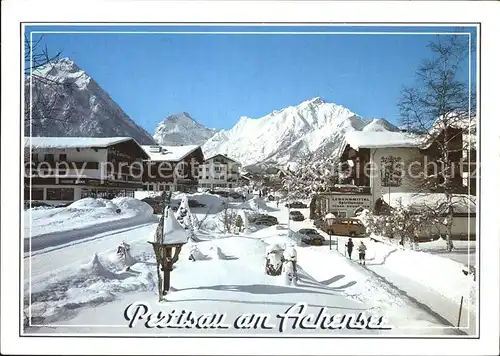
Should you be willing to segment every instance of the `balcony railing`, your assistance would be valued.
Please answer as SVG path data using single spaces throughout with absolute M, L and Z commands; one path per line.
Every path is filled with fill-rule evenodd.
M 49 168 L 53 169 L 58 168 L 64 168 L 67 166 L 71 169 L 99 169 L 99 162 L 69 161 L 33 161 L 32 164 L 34 168 L 38 167 L 43 168 Z

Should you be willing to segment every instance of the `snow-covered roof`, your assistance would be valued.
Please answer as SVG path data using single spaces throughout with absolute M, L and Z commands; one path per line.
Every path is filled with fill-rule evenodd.
M 241 163 L 234 159 L 227 156 L 228 155 L 220 154 L 215 154 L 209 157 L 204 159 L 205 162 L 214 158 L 218 156 L 220 156 L 226 158 L 226 159 L 241 165 Z
M 462 113 L 464 114 L 449 115 L 447 119 L 440 118 L 435 121 L 430 129 L 425 142 L 422 148 L 426 149 L 430 147 L 433 142 L 433 139 L 443 130 L 445 126 L 456 129 L 463 129 L 462 135 L 463 145 L 464 149 L 476 149 L 477 139 L 477 122 L 475 114 Z
M 410 207 L 416 210 L 425 209 L 439 209 L 441 205 L 446 203 L 446 195 L 443 193 L 419 193 L 409 192 L 407 193 L 399 193 L 383 194 L 382 199 L 392 207 L 396 208 L 401 206 L 406 207 Z M 451 201 L 454 213 L 465 214 L 469 213 L 472 214 L 476 214 L 476 197 L 465 194 L 453 194 Z
M 164 225 L 163 230 L 164 238 L 163 243 L 167 244 L 188 243 L 188 238 L 186 230 L 184 229 L 176 218 L 175 215 L 171 209 L 166 210 L 167 215 L 164 220 Z
M 103 148 L 116 144 L 130 140 L 136 141 L 132 138 L 128 137 L 102 137 L 104 138 L 96 137 L 26 137 L 24 140 L 24 147 L 30 147 L 30 145 L 34 148 L 92 148 L 96 147 Z
M 358 150 L 361 148 L 377 148 L 400 147 L 419 147 L 422 141 L 421 137 L 416 135 L 404 132 L 375 132 L 353 131 L 345 134 L 346 141 L 353 149 Z
M 175 146 L 153 145 L 140 145 L 143 149 L 149 156 L 151 161 L 180 161 L 188 155 L 200 147 L 201 146 L 195 145 Z

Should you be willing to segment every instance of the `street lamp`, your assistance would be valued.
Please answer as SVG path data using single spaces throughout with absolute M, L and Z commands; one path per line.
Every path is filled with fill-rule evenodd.
M 173 266 L 177 261 L 183 245 L 188 242 L 187 234 L 185 230 L 175 218 L 173 213 L 169 207 L 167 206 L 161 219 L 155 234 L 154 241 L 148 241 L 153 247 L 157 263 L 158 286 L 159 300 L 161 301 L 162 297 L 166 295 L 170 289 L 170 273 L 173 269 Z M 163 279 L 160 272 L 163 272 Z
M 331 227 L 333 224 L 336 218 L 335 214 L 329 213 L 325 215 L 324 220 L 325 220 L 328 227 L 329 241 L 330 250 L 332 249 L 331 246 Z M 338 249 L 338 239 L 337 241 L 337 251 Z

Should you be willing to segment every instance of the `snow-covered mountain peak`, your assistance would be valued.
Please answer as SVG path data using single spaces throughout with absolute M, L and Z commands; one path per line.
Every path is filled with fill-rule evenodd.
M 74 84 L 74 86 L 80 90 L 86 90 L 92 79 L 87 73 L 77 66 L 75 62 L 71 59 L 66 57 L 46 64 L 33 70 L 33 75 L 60 83 Z
M 32 76 L 25 79 L 26 93 L 33 93 L 30 99 L 32 116 L 32 121 L 25 119 L 25 135 L 59 137 L 131 137 L 141 144 L 154 144 L 154 139 L 131 119 L 96 81 L 69 58 L 62 58 L 33 70 Z M 33 90 L 29 90 L 31 85 Z
M 198 124 L 189 114 L 185 112 L 180 112 L 182 113 L 172 114 L 167 116 L 160 124 L 161 125 L 165 126 L 169 125 L 173 127 L 175 127 L 175 129 L 180 129 L 183 127 L 192 127 L 197 125 Z
M 207 128 L 195 120 L 186 112 L 180 112 L 182 113 L 172 114 L 168 116 L 161 122 L 157 125 L 153 137 L 159 144 L 166 145 L 202 145 L 207 140 L 215 134 L 218 130 Z
M 306 105 L 318 105 L 325 104 L 326 102 L 323 98 L 319 97 L 315 97 L 313 98 L 305 101 L 299 104 L 299 106 Z
M 363 131 L 375 132 L 386 131 L 400 131 L 398 127 L 392 124 L 386 120 L 384 119 L 375 118 L 370 121 L 367 125 L 363 127 Z
M 290 106 L 279 110 L 275 110 L 268 114 L 259 118 L 253 119 L 243 116 L 232 129 L 220 131 L 207 141 L 202 147 L 205 155 L 212 155 L 218 153 L 224 154 L 241 162 L 244 166 L 255 165 L 284 165 L 295 160 L 302 155 L 314 155 L 318 152 L 330 151 L 333 155 L 343 146 L 345 132 L 362 130 L 369 125 L 374 129 L 397 131 L 397 127 L 381 121 L 364 120 L 359 115 L 340 105 L 326 101 L 319 96 L 302 102 L 295 106 Z

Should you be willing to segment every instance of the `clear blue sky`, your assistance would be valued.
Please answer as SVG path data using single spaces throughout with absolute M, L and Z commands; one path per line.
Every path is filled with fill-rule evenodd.
M 317 96 L 346 107 L 364 117 L 382 117 L 394 123 L 400 118 L 397 104 L 402 86 L 414 83 L 416 69 L 421 60 L 430 55 L 426 45 L 437 36 L 429 32 L 450 32 L 458 29 L 451 27 L 428 28 L 336 27 L 152 27 L 39 26 L 26 28 L 27 31 L 76 31 L 77 33 L 45 33 L 43 41 L 51 52 L 62 51 L 62 56 L 71 58 L 100 84 L 133 120 L 152 133 L 156 125 L 169 114 L 185 111 L 205 126 L 226 129 L 232 127 L 241 116 L 257 117 Z M 137 31 L 223 31 L 332 32 L 359 31 L 380 32 L 427 32 L 422 35 L 412 34 L 305 34 L 162 34 L 156 33 L 138 34 Z M 461 28 L 460 32 L 476 33 L 474 28 Z M 134 34 L 109 33 L 109 31 L 135 31 Z M 464 63 L 464 78 L 468 77 L 468 63 Z M 103 31 L 108 33 L 83 33 L 83 31 Z M 472 65 L 475 72 L 475 61 Z

